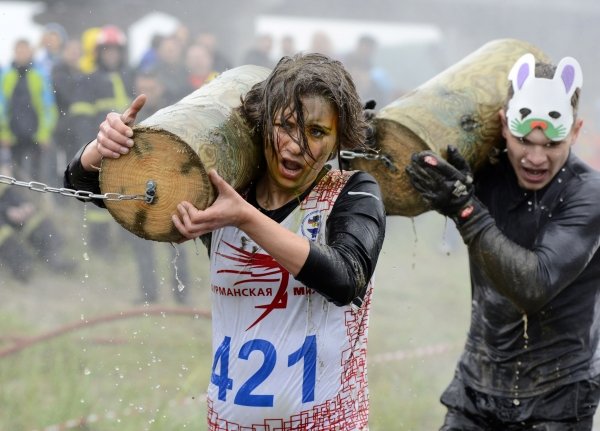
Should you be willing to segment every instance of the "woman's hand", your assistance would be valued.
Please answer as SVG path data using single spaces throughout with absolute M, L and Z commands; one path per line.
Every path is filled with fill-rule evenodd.
M 218 193 L 218 197 L 212 205 L 204 210 L 200 210 L 194 207 L 191 203 L 184 201 L 177 206 L 178 213 L 172 216 L 173 222 L 180 233 L 187 239 L 192 239 L 226 226 L 233 226 L 240 227 L 247 221 L 248 215 L 248 209 L 252 207 L 224 180 L 217 173 L 214 169 L 211 169 L 208 174 L 211 181 L 217 189 Z
M 109 113 L 104 121 L 100 124 L 99 131 L 97 138 L 88 145 L 84 151 L 81 158 L 82 165 L 84 169 L 90 171 L 98 168 L 103 157 L 114 158 L 118 158 L 122 155 L 127 154 L 135 142 L 131 139 L 133 136 L 133 131 L 130 126 L 134 124 L 137 115 L 144 105 L 146 101 L 146 96 L 142 94 L 137 97 L 123 114 L 114 113 Z

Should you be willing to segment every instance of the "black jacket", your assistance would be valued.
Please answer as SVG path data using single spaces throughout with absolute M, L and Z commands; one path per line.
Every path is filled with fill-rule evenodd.
M 472 292 L 472 307 L 471 324 L 465 349 L 458 366 L 457 374 L 469 386 L 484 393 L 500 396 L 534 396 L 573 382 L 600 375 L 600 354 L 598 340 L 600 333 L 600 175 L 571 153 L 565 165 L 545 188 L 536 192 L 525 191 L 519 187 L 513 170 L 504 154 L 499 164 L 485 170 L 477 178 L 476 195 L 485 206 L 459 228 L 469 251 Z

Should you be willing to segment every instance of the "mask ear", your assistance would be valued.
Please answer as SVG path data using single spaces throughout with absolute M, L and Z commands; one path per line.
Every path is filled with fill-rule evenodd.
M 582 70 L 577 60 L 571 57 L 564 57 L 559 63 L 557 67 L 554 79 L 560 79 L 564 87 L 566 96 L 570 98 L 577 88 L 581 88 L 582 84 Z
M 534 77 L 535 69 L 535 58 L 532 53 L 527 53 L 520 57 L 516 62 L 511 69 L 509 73 L 508 78 L 512 83 L 514 93 L 518 93 L 523 87 L 526 81 Z

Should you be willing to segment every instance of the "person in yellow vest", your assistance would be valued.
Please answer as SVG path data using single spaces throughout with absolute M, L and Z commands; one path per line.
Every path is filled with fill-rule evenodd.
M 39 181 L 47 181 L 50 175 L 44 163 L 43 151 L 51 151 L 53 133 L 57 118 L 57 110 L 50 80 L 33 62 L 33 49 L 28 40 L 20 39 L 15 42 L 13 60 L 11 65 L 2 75 L 0 82 L 0 90 L 3 107 L 3 114 L 0 118 L 0 147 L 10 147 L 12 155 L 12 161 L 23 170 L 22 174 L 30 176 L 35 175 L 35 179 Z
M 127 38 L 123 31 L 114 25 L 106 25 L 97 31 L 95 42 L 95 69 L 81 83 L 76 89 L 77 95 L 70 108 L 70 112 L 76 119 L 79 130 L 76 136 L 94 136 L 97 130 L 97 126 L 111 111 L 121 112 L 129 106 L 133 92 L 133 72 L 127 62 Z M 110 257 L 114 255 L 110 249 L 110 236 L 108 227 L 114 222 L 107 212 L 90 206 L 86 215 L 89 232 L 88 239 L 91 247 L 106 257 Z

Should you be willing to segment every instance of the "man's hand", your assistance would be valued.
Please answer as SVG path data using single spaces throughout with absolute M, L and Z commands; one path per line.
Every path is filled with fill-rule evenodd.
M 406 167 L 406 171 L 412 184 L 430 206 L 440 213 L 456 220 L 469 218 L 473 210 L 473 177 L 468 164 L 455 147 L 447 146 L 447 161 L 440 156 L 430 151 L 426 151 L 413 154 L 411 163 Z

